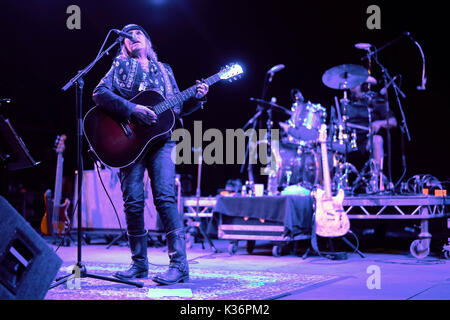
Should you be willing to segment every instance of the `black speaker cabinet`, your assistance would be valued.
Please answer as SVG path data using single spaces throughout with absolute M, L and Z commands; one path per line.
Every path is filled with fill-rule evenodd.
M 0 300 L 38 300 L 44 298 L 62 263 L 62 261 L 33 228 L 28 223 L 4 198 L 0 196 Z

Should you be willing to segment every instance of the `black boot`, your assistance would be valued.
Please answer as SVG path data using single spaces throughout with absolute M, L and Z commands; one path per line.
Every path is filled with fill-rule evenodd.
M 169 270 L 163 274 L 155 276 L 152 280 L 161 284 L 168 285 L 175 284 L 179 282 L 187 282 L 189 279 L 189 268 L 187 260 L 186 251 L 185 235 L 184 228 L 180 228 L 168 233 L 167 238 L 169 254 L 170 261 Z
M 130 247 L 132 255 L 132 265 L 128 270 L 116 272 L 113 277 L 126 280 L 131 280 L 137 278 L 148 278 L 148 269 L 147 248 L 147 244 L 148 238 L 146 232 L 145 234 L 136 236 L 128 235 Z

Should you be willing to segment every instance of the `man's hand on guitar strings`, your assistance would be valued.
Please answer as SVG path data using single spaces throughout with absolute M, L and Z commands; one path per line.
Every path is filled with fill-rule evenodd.
M 145 125 L 151 125 L 157 122 L 157 116 L 155 112 L 149 108 L 146 107 L 142 105 L 136 105 L 136 106 L 131 115 L 137 122 L 138 124 Z
M 196 83 L 196 89 L 197 91 L 195 96 L 197 99 L 201 99 L 202 98 L 207 94 L 209 89 L 208 85 L 204 82 L 197 80 Z

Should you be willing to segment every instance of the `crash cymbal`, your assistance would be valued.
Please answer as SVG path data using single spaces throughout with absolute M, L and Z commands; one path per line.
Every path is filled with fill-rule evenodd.
M 282 106 L 275 104 L 276 103 L 266 101 L 262 99 L 254 98 L 251 97 L 249 100 L 268 108 L 273 108 L 276 110 L 282 111 L 287 114 L 290 115 L 293 113 L 288 109 Z
M 344 64 L 331 68 L 324 73 L 322 77 L 322 81 L 327 87 L 340 90 L 353 88 L 365 82 L 369 76 L 368 70 L 362 66 L 358 65 L 350 64 Z

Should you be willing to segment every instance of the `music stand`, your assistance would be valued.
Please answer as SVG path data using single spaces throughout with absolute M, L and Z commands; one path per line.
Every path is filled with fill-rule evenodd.
M 5 186 L 7 187 L 8 183 L 7 181 L 8 171 L 13 171 L 33 167 L 40 163 L 35 161 L 31 156 L 26 146 L 14 129 L 9 119 L 6 119 L 0 115 L 0 160 L 2 167 L 3 182 L 0 190 L 2 193 L 6 191 Z

